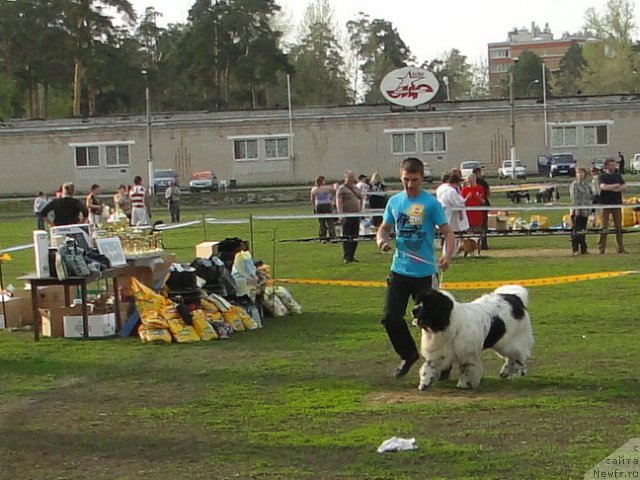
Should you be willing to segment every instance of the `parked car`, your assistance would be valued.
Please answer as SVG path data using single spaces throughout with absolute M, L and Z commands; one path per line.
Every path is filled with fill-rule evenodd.
M 170 181 L 178 182 L 179 176 L 174 170 L 170 169 L 159 169 L 154 171 L 154 193 L 162 193 L 166 190 L 169 185 Z
M 502 166 L 498 170 L 498 176 L 500 179 L 511 178 L 513 177 L 513 171 L 512 164 L 511 160 L 506 160 L 502 162 Z M 515 159 L 515 177 L 518 178 L 526 179 L 527 173 L 525 168 L 521 161 Z
M 430 166 L 426 161 L 422 163 L 424 164 L 424 170 L 423 181 L 431 183 L 433 180 L 432 171 Z
M 614 157 L 609 156 L 605 156 L 603 157 L 596 157 L 592 162 L 592 167 L 594 167 L 602 171 L 603 169 L 604 164 L 606 160 L 613 160 L 615 161 Z
M 630 163 L 630 169 L 631 173 L 636 174 L 640 173 L 640 153 L 636 153 L 633 157 Z
M 576 162 L 572 153 L 556 153 L 558 154 L 543 155 L 539 155 L 537 162 L 539 174 L 551 178 L 561 175 L 575 176 L 576 166 Z
M 219 187 L 217 177 L 210 171 L 202 171 L 200 172 L 195 172 L 192 176 L 189 183 L 189 187 L 191 192 L 205 191 L 217 191 Z
M 481 168 L 481 164 L 477 161 L 465 161 L 460 164 L 460 168 L 462 176 L 463 179 L 467 177 L 468 175 L 472 173 L 475 168 Z

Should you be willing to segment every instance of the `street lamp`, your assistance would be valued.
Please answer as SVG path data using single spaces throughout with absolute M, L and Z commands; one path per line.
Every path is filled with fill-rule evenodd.
M 443 81 L 446 87 L 446 93 L 447 101 L 451 101 L 450 94 L 449 77 L 447 76 L 443 76 Z
M 147 152 L 148 172 L 148 190 L 153 195 L 154 183 L 153 150 L 152 149 L 151 120 L 150 95 L 148 76 L 148 71 L 142 68 L 141 72 L 145 81 L 145 96 L 146 116 L 147 138 L 147 144 L 148 148 Z
M 509 72 L 509 96 L 510 112 L 511 122 L 510 126 L 511 134 L 511 146 L 510 150 L 511 166 L 511 176 L 514 180 L 516 177 L 515 163 L 516 159 L 515 132 L 515 118 L 514 105 L 513 70 L 513 66 Z M 514 63 L 515 66 L 515 60 Z

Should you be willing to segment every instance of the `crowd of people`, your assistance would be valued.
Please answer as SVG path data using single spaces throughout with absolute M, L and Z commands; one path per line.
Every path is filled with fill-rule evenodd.
M 44 192 L 40 191 L 34 200 L 33 209 L 36 219 L 36 227 L 40 230 L 44 229 L 46 224 L 52 226 L 60 226 L 81 223 L 88 223 L 98 226 L 108 219 L 127 218 L 132 226 L 149 225 L 151 217 L 151 208 L 150 195 L 143 183 L 142 177 L 136 176 L 133 181 L 133 186 L 120 185 L 110 201 L 106 201 L 102 198 L 100 185 L 94 183 L 83 200 L 75 197 L 76 189 L 74 183 L 68 182 L 61 185 L 53 198 L 48 198 Z M 172 222 L 180 222 L 180 190 L 177 182 L 172 182 L 166 190 L 165 195 Z

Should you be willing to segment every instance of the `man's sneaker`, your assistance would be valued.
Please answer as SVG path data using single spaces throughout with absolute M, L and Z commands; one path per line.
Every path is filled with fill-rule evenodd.
M 394 378 L 401 378 L 405 376 L 409 371 L 413 365 L 415 363 L 419 360 L 420 356 L 417 354 L 409 359 L 403 359 L 398 366 L 394 374 Z

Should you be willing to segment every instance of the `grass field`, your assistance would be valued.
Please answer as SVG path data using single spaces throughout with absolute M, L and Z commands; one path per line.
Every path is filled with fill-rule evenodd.
M 0 479 L 427 479 L 576 479 L 631 438 L 640 437 L 640 330 L 637 275 L 530 288 L 531 312 L 536 344 L 528 376 L 504 382 L 497 377 L 500 364 L 494 354 L 486 352 L 486 376 L 477 392 L 457 391 L 455 375 L 426 392 L 417 391 L 417 367 L 402 381 L 390 377 L 397 362 L 380 323 L 384 289 L 330 286 L 286 285 L 303 308 L 303 315 L 267 320 L 262 330 L 237 333 L 230 340 L 186 345 L 143 346 L 137 338 L 84 341 L 46 339 L 34 344 L 31 332 L 0 333 Z M 571 256 L 568 237 L 491 239 L 489 251 L 480 258 L 457 258 L 445 276 L 445 282 L 495 280 L 509 281 L 584 273 L 635 270 L 640 259 L 640 235 L 624 236 L 629 255 L 616 255 L 612 237 L 607 255 Z M 309 243 L 280 243 L 272 241 L 315 236 L 314 221 L 255 221 L 253 256 L 273 265 L 277 277 L 384 281 L 391 257 L 377 252 L 372 242 L 361 242 L 357 256 L 361 263 L 342 265 L 340 245 Z M 166 247 L 183 261 L 193 260 L 194 245 L 206 239 L 202 227 L 165 233 Z M 32 217 L 3 219 L 0 248 L 29 242 Z M 307 212 L 307 207 L 293 206 L 274 209 L 231 210 L 222 212 L 185 212 L 186 219 L 200 218 L 204 214 L 221 218 L 245 218 L 250 214 Z M 32 270 L 32 251 L 18 252 L 4 267 L 5 283 L 19 284 L 17 277 Z M 391 436 L 416 437 L 417 451 L 377 454 L 376 447 Z M 248 225 L 207 226 L 207 240 L 231 236 L 250 237 Z M 471 300 L 484 290 L 453 291 L 460 300 Z M 595 236 L 587 240 L 595 253 Z

